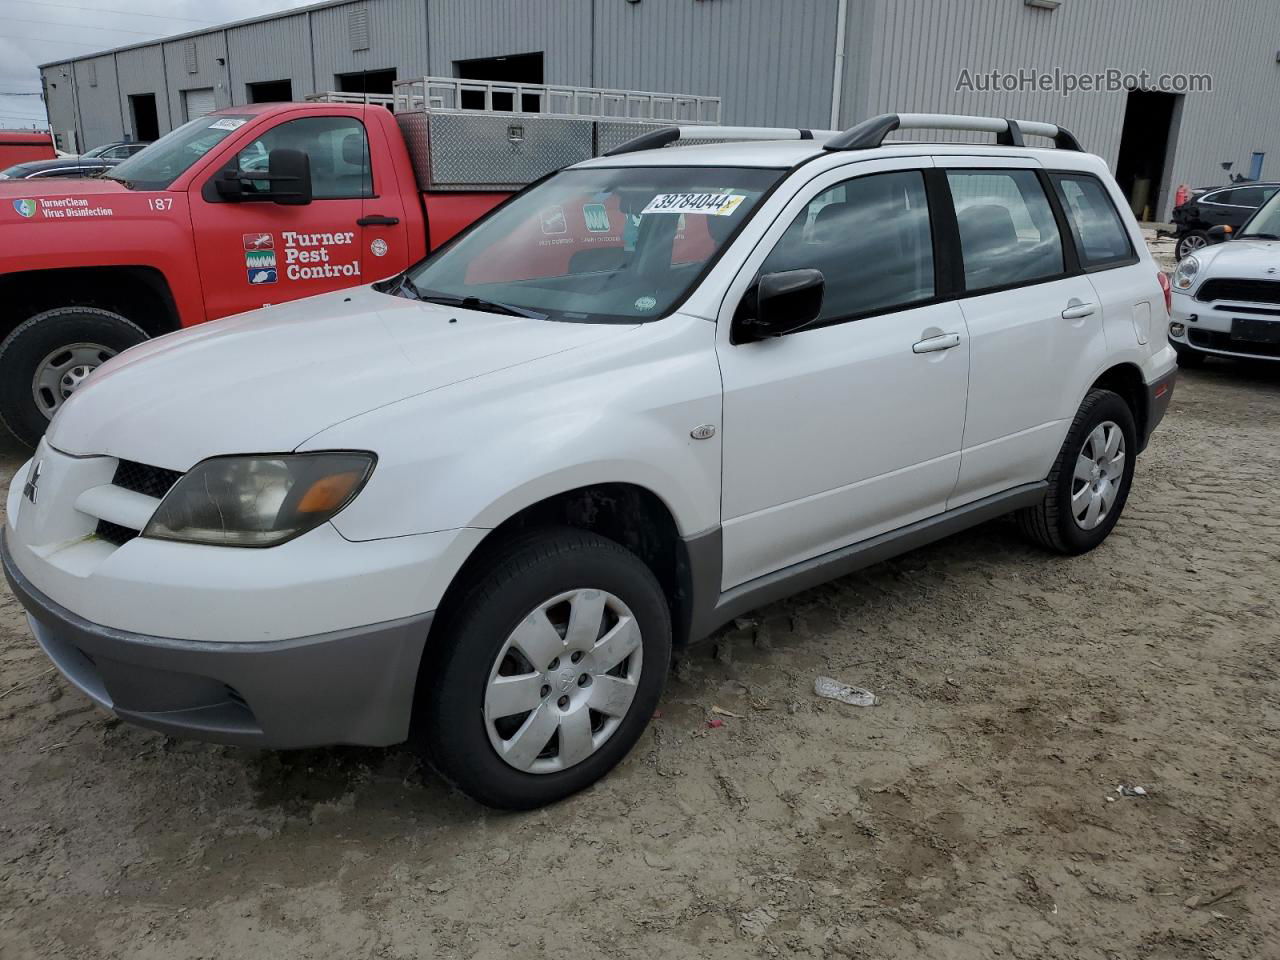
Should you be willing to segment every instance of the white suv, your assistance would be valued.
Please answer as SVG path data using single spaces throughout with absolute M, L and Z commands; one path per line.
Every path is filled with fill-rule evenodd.
M 1183 366 L 1199 366 L 1207 356 L 1280 360 L 1280 193 L 1275 193 L 1227 243 L 1202 248 L 1182 260 L 1173 274 L 1173 297 L 1169 337 Z
M 515 197 L 406 274 L 383 283 L 278 306 L 145 343 L 104 365 L 65 405 L 9 492 L 3 564 L 39 643 L 71 682 L 120 718 L 170 734 L 280 748 L 415 741 L 444 775 L 481 802 L 522 809 L 554 800 L 590 784 L 622 759 L 643 731 L 660 696 L 672 651 L 743 611 L 1002 514 L 1015 513 L 1028 535 L 1063 554 L 1094 549 L 1119 521 L 1139 453 L 1167 407 L 1176 370 L 1159 273 L 1106 166 L 1049 123 L 891 114 L 840 133 L 724 129 L 743 143 L 658 148 L 706 129 L 672 130 L 560 172 Z M 882 142 L 893 128 L 962 127 L 999 133 L 996 145 Z M 1059 149 L 1026 149 L 1023 134 L 1055 137 Z

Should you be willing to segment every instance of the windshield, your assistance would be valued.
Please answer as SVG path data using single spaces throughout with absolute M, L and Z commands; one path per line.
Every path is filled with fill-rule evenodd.
M 1269 200 L 1260 207 L 1237 235 L 1237 239 L 1255 238 L 1260 239 L 1280 239 L 1280 191 L 1272 194 Z
M 402 289 L 423 299 L 500 312 L 539 315 L 555 320 L 634 323 L 661 317 L 686 294 L 700 273 L 784 171 L 774 169 L 699 167 L 626 167 L 567 169 L 518 196 L 429 259 L 410 269 Z
M 114 147 L 114 144 L 106 144 L 87 151 L 80 156 L 83 158 L 96 158 L 101 156 Z
M 112 168 L 106 177 L 123 182 L 130 189 L 153 190 L 164 189 L 223 140 L 247 122 L 249 117 L 241 116 L 213 115 L 195 119 L 176 129 Z

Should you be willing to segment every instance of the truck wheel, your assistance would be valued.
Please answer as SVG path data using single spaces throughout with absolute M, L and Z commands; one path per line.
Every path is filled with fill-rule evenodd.
M 116 354 L 148 339 L 145 331 L 121 315 L 99 308 L 75 306 L 49 310 L 29 318 L 10 333 L 0 344 L 0 421 L 19 441 L 34 447 L 43 435 L 51 419 L 66 399 L 91 371 Z
M 1091 389 L 1079 409 L 1048 478 L 1049 487 L 1044 501 L 1038 506 L 1019 511 L 1016 517 L 1023 532 L 1041 545 L 1064 554 L 1080 554 L 1096 548 L 1114 528 L 1125 505 L 1132 479 L 1137 449 L 1135 422 L 1130 408 L 1120 396 L 1106 389 Z
M 476 801 L 503 809 L 531 809 L 563 798 L 597 781 L 625 756 L 645 729 L 661 694 L 670 662 L 671 632 L 669 608 L 655 575 L 630 550 L 591 532 L 564 528 L 542 531 L 503 550 L 451 608 L 455 613 L 434 626 L 419 675 L 414 740 L 439 772 Z
M 1203 230 L 1191 230 L 1178 240 L 1175 250 L 1175 256 L 1180 261 L 1190 254 L 1209 245 L 1209 238 L 1207 232 Z

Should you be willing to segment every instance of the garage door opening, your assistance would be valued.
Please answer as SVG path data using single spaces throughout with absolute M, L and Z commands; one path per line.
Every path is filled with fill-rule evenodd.
M 542 84 L 544 80 L 544 56 L 541 52 L 486 58 L 454 61 L 455 77 L 466 79 L 508 83 Z M 484 93 L 463 91 L 460 106 L 467 109 L 484 109 Z M 493 100 L 493 110 L 512 110 L 514 106 L 514 94 L 495 94 Z M 521 109 L 532 112 L 538 110 L 538 97 L 525 95 Z
M 217 107 L 213 88 L 200 88 L 182 91 L 182 98 L 185 120 L 189 121 L 203 116 L 214 111 Z
M 338 91 L 352 93 L 389 95 L 393 93 L 393 86 L 396 79 L 396 72 L 393 68 L 389 70 L 374 70 L 335 75 L 335 79 Z
M 248 103 L 263 103 L 288 102 L 293 100 L 291 80 L 271 81 L 251 83 L 246 85 Z
M 159 126 L 155 94 L 129 95 L 130 112 L 134 137 L 140 142 L 150 142 L 159 138 Z
M 1175 116 L 1180 114 L 1182 95 L 1151 91 L 1131 90 L 1128 95 L 1115 178 L 1128 199 L 1135 216 L 1142 220 L 1152 220 L 1162 208 L 1163 194 L 1168 190 L 1166 162 L 1171 153 L 1171 142 Z

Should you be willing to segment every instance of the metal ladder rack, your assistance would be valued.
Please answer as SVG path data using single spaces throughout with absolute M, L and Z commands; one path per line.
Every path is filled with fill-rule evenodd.
M 530 84 L 437 77 L 423 77 L 394 83 L 393 103 L 396 113 L 418 111 L 520 115 L 549 118 L 711 125 L 720 123 L 721 97 L 543 84 Z M 481 106 L 463 106 L 464 98 L 474 99 L 478 95 Z

